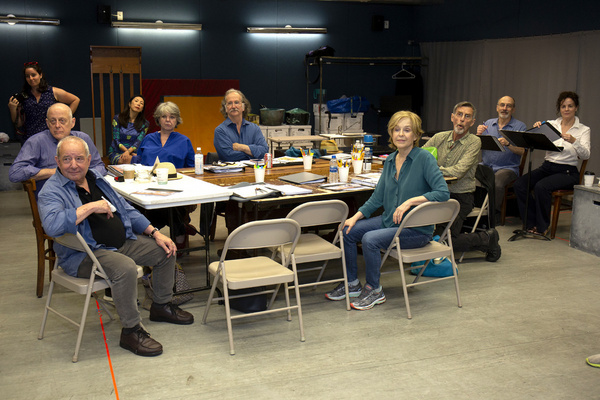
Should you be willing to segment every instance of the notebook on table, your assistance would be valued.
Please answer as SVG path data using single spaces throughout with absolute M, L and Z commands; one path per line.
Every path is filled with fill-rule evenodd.
M 326 178 L 325 176 L 316 174 L 309 172 L 303 172 L 279 177 L 280 180 L 288 182 L 297 184 L 316 183 L 324 182 Z

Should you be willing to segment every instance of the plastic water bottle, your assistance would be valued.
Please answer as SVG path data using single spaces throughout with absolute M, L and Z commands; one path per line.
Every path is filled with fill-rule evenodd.
M 195 175 L 199 175 L 203 174 L 204 158 L 201 149 L 201 147 L 198 147 L 194 158 L 195 162 Z
M 374 144 L 372 135 L 364 135 L 364 156 L 363 169 L 366 171 L 371 171 L 372 160 L 373 152 L 373 146 Z
M 329 174 L 328 183 L 338 183 L 339 181 L 338 167 L 337 160 L 335 155 L 332 155 L 332 157 L 330 161 Z

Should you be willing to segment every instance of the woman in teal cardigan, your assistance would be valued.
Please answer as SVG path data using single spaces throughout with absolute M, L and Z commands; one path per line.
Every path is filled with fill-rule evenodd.
M 447 201 L 449 197 L 448 187 L 433 155 L 427 151 L 417 147 L 422 134 L 421 121 L 419 116 L 409 111 L 401 111 L 394 114 L 388 124 L 390 147 L 396 150 L 385 160 L 382 174 L 375 190 L 369 199 L 354 216 L 346 220 L 343 234 L 349 293 L 350 297 L 358 297 L 350 305 L 357 310 L 367 310 L 378 304 L 384 303 L 386 299 L 379 281 L 381 260 L 380 249 L 387 248 L 394 236 L 404 216 L 414 207 L 428 201 Z M 416 248 L 425 246 L 432 238 L 433 226 L 403 229 L 399 236 L 402 248 Z M 366 267 L 366 285 L 362 287 L 357 275 L 357 242 L 362 242 L 362 249 Z M 324 296 L 331 300 L 344 300 L 346 295 L 343 282 Z M 383 207 L 383 215 L 369 218 L 379 207 Z

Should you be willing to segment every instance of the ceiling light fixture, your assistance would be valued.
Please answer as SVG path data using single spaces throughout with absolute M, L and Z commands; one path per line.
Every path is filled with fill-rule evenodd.
M 5 16 L 0 16 L 0 23 L 6 23 L 10 25 L 21 24 L 48 25 L 60 25 L 60 20 L 58 19 L 41 18 L 33 17 L 17 17 L 13 14 L 9 14 Z
M 293 33 L 300 34 L 323 34 L 327 33 L 327 28 L 297 28 L 290 25 L 286 25 L 285 27 L 247 27 L 247 33 L 264 33 L 287 34 Z
M 198 31 L 202 30 L 202 24 L 174 23 L 165 23 L 160 20 L 155 21 L 157 22 L 136 22 L 114 21 L 111 22 L 112 27 L 119 28 L 146 29 L 169 30 L 194 30 Z

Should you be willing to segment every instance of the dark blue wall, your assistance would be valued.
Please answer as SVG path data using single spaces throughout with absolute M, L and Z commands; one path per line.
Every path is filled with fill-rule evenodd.
M 509 0 L 501 2 L 466 0 L 449 0 L 440 5 L 418 6 L 334 2 L 266 0 L 148 1 L 128 0 L 110 1 L 4 0 L 0 5 L 0 14 L 12 13 L 18 16 L 45 16 L 62 20 L 59 27 L 14 26 L 0 25 L 0 49 L 2 56 L 0 80 L 1 94 L 7 102 L 10 95 L 19 90 L 22 84 L 22 66 L 25 61 L 38 61 L 43 67 L 49 83 L 78 95 L 82 101 L 76 117 L 91 117 L 89 45 L 128 46 L 142 46 L 143 78 L 224 79 L 239 79 L 241 88 L 257 110 L 258 104 L 289 109 L 293 107 L 307 108 L 303 60 L 306 52 L 326 44 L 336 48 L 336 56 L 354 57 L 419 56 L 418 41 L 463 40 L 538 35 L 595 29 L 599 27 L 596 0 L 564 2 L 556 0 Z M 324 83 L 329 100 L 343 95 L 362 94 L 377 105 L 379 96 L 394 94 L 395 84 L 390 78 L 399 67 L 364 67 L 330 66 L 325 68 Z M 143 31 L 114 29 L 97 23 L 96 8 L 98 4 L 110 5 L 114 15 L 117 10 L 123 11 L 126 20 L 203 23 L 202 32 Z M 282 35 L 265 37 L 246 33 L 246 26 L 286 26 L 328 27 L 328 34 L 290 37 Z M 372 15 L 383 15 L 390 23 L 390 29 L 380 32 L 371 31 Z M 13 135 L 8 110 L 0 113 L 0 130 Z M 374 123 L 371 114 L 366 124 Z

